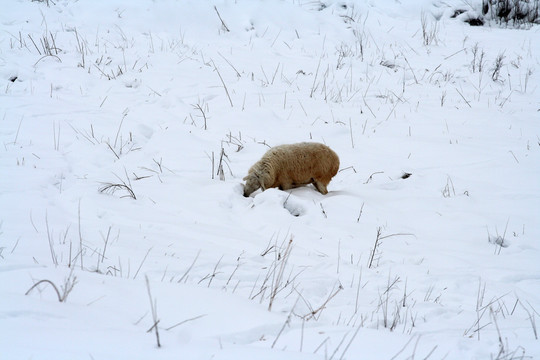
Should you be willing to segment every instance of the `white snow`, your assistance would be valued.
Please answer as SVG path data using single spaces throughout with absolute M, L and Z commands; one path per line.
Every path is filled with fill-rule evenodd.
M 538 322 L 540 306 L 540 27 L 519 30 L 491 25 L 476 28 L 450 17 L 455 7 L 469 7 L 460 1 L 225 1 L 17 0 L 4 5 L 0 14 L 0 155 L 0 359 L 487 359 L 539 359 Z M 301 141 L 325 142 L 339 154 L 342 166 L 324 196 L 310 186 L 286 192 L 272 189 L 243 198 L 242 177 L 270 146 Z M 498 54 L 505 55 L 498 78 L 492 71 Z M 157 348 L 156 319 L 161 347 Z

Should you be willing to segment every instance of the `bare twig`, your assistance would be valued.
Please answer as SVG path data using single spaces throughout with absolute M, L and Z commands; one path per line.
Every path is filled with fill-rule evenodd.
M 350 131 L 351 145 L 354 150 L 354 142 L 352 126 L 351 118 L 349 118 L 349 129 Z
M 231 107 L 233 107 L 233 103 L 231 98 L 227 87 L 218 69 L 213 61 L 212 60 L 212 64 L 214 68 L 214 69 L 217 73 L 224 88 L 227 96 L 229 100 Z
M 200 250 L 199 250 L 196 256 L 191 264 L 180 279 L 176 282 L 181 283 L 185 278 L 187 281 L 187 277 L 189 273 L 195 264 L 200 254 Z
M 327 215 L 324 208 L 322 204 L 322 203 L 321 201 L 320 205 L 322 213 L 323 214 L 326 219 L 327 217 Z
M 79 242 L 80 260 L 81 270 L 84 270 L 83 261 L 83 256 L 84 252 L 83 247 L 83 240 L 81 226 L 81 214 L 80 205 L 81 201 L 79 199 L 78 208 L 78 226 Z
M 57 256 L 54 249 L 54 246 L 52 238 L 52 234 L 49 229 L 48 216 L 46 211 L 46 213 L 45 219 L 46 225 L 47 235 L 52 259 L 54 264 L 57 266 L 58 264 Z
M 205 112 L 201 106 L 200 104 L 195 104 L 197 105 L 193 105 L 194 108 L 200 111 L 204 120 L 204 130 L 207 130 L 207 117 Z
M 349 341 L 349 342 L 345 348 L 339 359 L 339 360 L 343 360 L 345 355 L 349 348 L 352 343 L 357 335 L 361 327 L 361 325 L 359 325 L 356 330 L 355 332 Z
M 268 309 L 270 312 L 271 310 L 277 294 L 282 288 L 282 282 L 286 266 L 288 262 L 292 248 L 293 238 L 292 235 L 283 254 L 276 253 L 276 259 L 273 263 L 271 270 L 273 274 L 271 286 L 271 291 Z
M 224 173 L 223 164 L 224 154 L 226 157 L 224 150 L 224 148 L 222 147 L 219 161 L 218 165 L 217 174 L 219 177 L 221 181 L 225 181 L 225 177 Z
M 61 296 L 59 291 L 55 284 L 51 281 L 46 279 L 42 280 L 41 280 L 34 284 L 25 294 L 26 295 L 28 295 L 34 288 L 43 283 L 47 283 L 51 285 L 55 291 L 57 295 L 59 303 L 60 302 L 62 302 L 62 296 Z
M 470 108 L 472 108 L 471 104 L 469 102 L 457 88 L 456 89 L 456 90 L 466 103 Z
M 152 316 L 153 320 L 153 324 L 152 327 L 147 331 L 149 332 L 153 330 L 155 331 L 157 346 L 158 348 L 161 347 L 158 326 L 160 320 L 157 317 L 157 302 L 152 299 L 152 296 L 148 277 L 146 276 L 145 276 L 148 294 L 151 307 Z
M 316 71 L 312 87 L 310 95 L 310 98 L 312 98 L 316 87 L 316 82 L 320 66 L 322 58 L 322 53 L 321 56 L 319 59 L 319 60 Z
M 382 228 L 378 226 L 377 231 L 377 233 L 374 246 L 370 253 L 370 255 L 368 263 L 368 268 L 371 268 L 376 255 L 378 254 L 378 249 L 381 244 L 381 240 L 391 237 L 398 236 L 414 236 L 414 234 L 408 233 L 396 233 L 383 236 L 381 236 L 382 232 Z
M 32 286 L 24 295 L 27 295 L 35 288 L 41 284 L 44 283 L 51 285 L 55 291 L 59 302 L 65 302 L 69 294 L 70 294 L 77 282 L 77 278 L 73 274 L 73 268 L 68 277 L 64 280 L 64 284 L 65 285 L 61 286 L 62 294 L 56 285 L 52 281 L 45 279 L 39 281 Z
M 137 276 L 144 263 L 145 262 L 147 257 L 151 251 L 152 249 L 152 247 L 150 247 L 145 255 L 138 268 L 133 278 L 134 279 L 136 279 Z
M 164 329 L 167 331 L 168 331 L 172 329 L 185 323 L 199 319 L 204 317 L 208 315 L 207 314 L 203 314 L 198 316 L 184 320 L 174 325 Z
M 274 347 L 282 333 L 286 326 L 289 326 L 294 309 L 295 308 L 297 303 L 300 298 L 300 295 L 295 302 L 288 315 L 286 320 L 283 325 L 276 337 L 274 341 L 271 346 L 271 348 L 275 348 Z
M 221 17 L 219 12 L 216 6 L 214 6 L 214 8 L 221 22 L 222 26 L 225 31 L 230 32 L 229 28 L 227 27 L 225 23 Z
M 98 190 L 101 192 L 109 193 L 113 194 L 116 190 L 122 189 L 127 191 L 129 195 L 127 196 L 134 199 L 136 199 L 136 197 L 132 189 L 127 185 L 125 183 L 121 184 L 106 183 L 105 185 Z M 126 196 L 122 196 L 122 197 L 126 197 Z
M 361 208 L 359 212 L 359 214 L 357 218 L 357 223 L 358 223 L 362 215 L 364 206 L 365 204 L 365 202 L 363 202 Z
M 371 250 L 370 257 L 368 263 L 368 268 L 370 268 L 372 267 L 375 256 L 376 253 L 377 255 L 377 251 L 380 244 L 381 232 L 382 231 L 381 227 L 378 227 L 377 229 L 377 233 L 373 249 Z
M 216 275 L 218 274 L 217 269 L 223 258 L 223 255 L 222 255 L 215 265 L 212 273 L 207 275 L 201 279 L 198 283 L 200 283 L 205 280 L 209 278 L 208 286 L 206 287 L 210 287 L 211 284 Z
M 132 188 L 131 182 L 130 181 L 126 171 L 125 177 L 126 175 L 127 183 L 118 176 L 114 174 L 118 179 L 121 183 L 103 183 L 103 186 L 98 190 L 102 193 L 107 193 L 114 194 L 117 190 L 122 189 L 127 191 L 128 195 L 121 196 L 124 197 L 130 197 L 136 200 L 136 197 Z
M 230 61 L 225 58 L 222 54 L 218 52 L 218 55 L 222 57 L 230 66 L 235 72 L 238 78 L 242 77 L 241 76 L 241 74 L 239 72 Z
M 379 172 L 375 172 L 371 174 L 364 184 L 368 184 L 373 178 L 373 175 L 385 173 L 382 171 L 377 171 Z
M 324 309 L 329 302 L 342 290 L 343 290 L 343 285 L 339 284 L 337 289 L 333 292 L 331 292 L 327 299 L 323 302 L 323 304 L 316 309 L 313 310 L 309 313 L 303 316 L 306 320 L 309 320 L 313 318 Z

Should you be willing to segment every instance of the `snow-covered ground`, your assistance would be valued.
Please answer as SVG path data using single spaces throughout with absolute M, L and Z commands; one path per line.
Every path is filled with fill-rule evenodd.
M 537 323 L 540 306 L 540 27 L 518 30 L 496 26 L 474 27 L 450 16 L 457 7 L 468 9 L 480 1 L 363 1 L 122 1 L 16 0 L 2 6 L 0 28 L 0 359 L 523 359 L 540 358 Z M 286 192 L 274 189 L 242 197 L 242 177 L 270 146 L 311 140 L 327 144 L 340 155 L 340 170 L 323 196 L 310 186 Z M 500 71 L 494 71 L 498 55 L 503 55 Z

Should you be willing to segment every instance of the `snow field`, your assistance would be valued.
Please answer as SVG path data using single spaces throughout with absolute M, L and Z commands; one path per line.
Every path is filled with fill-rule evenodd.
M 20 0 L 7 7 L 0 16 L 0 77 L 5 84 L 0 101 L 1 172 L 0 181 L 0 358 L 71 359 L 75 358 L 306 359 L 436 359 L 535 358 L 540 356 L 536 325 L 540 302 L 539 239 L 540 181 L 538 27 L 521 30 L 468 26 L 447 16 L 459 2 L 441 3 L 425 1 L 409 5 L 387 1 L 367 2 L 197 1 L 72 2 L 40 3 Z M 300 141 L 322 141 L 339 153 L 341 166 L 325 197 L 309 186 L 286 192 L 272 189 L 243 198 L 241 181 L 250 166 L 271 146 Z M 505 64 L 494 81 L 493 63 L 503 53 Z M 40 280 L 52 281 L 66 300 L 60 303 L 51 283 L 31 287 Z M 422 17 L 429 37 L 423 37 Z M 157 348 L 156 325 L 161 347 Z

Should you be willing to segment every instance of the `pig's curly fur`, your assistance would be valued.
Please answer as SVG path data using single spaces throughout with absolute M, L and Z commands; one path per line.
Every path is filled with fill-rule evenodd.
M 323 194 L 328 194 L 327 186 L 334 175 L 335 176 L 339 168 L 339 158 L 335 152 L 324 144 L 308 142 L 289 144 L 277 146 L 272 148 L 265 153 L 262 158 L 249 169 L 248 174 L 244 179 L 246 183 L 244 187 L 244 196 L 248 196 L 261 187 L 263 191 L 269 188 L 276 187 L 282 190 L 286 190 L 303 185 L 313 184 L 318 191 Z

